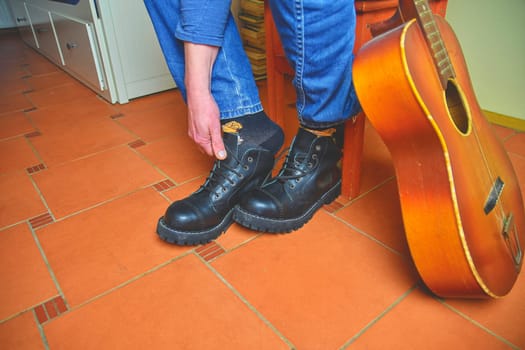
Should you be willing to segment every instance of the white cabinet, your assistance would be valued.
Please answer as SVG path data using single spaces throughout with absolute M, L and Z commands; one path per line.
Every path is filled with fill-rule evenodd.
M 173 88 L 175 84 L 170 74 L 145 7 L 142 0 L 80 0 L 73 4 L 67 1 L 51 0 L 9 0 L 13 14 L 23 40 L 36 49 L 66 71 L 112 103 L 125 103 L 134 98 Z
M 38 46 L 36 39 L 27 10 L 25 3 L 22 1 L 15 0 L 11 0 L 9 3 L 14 17 L 13 20 L 17 27 L 23 41 L 32 47 L 37 48 Z
M 92 88 L 101 91 L 107 90 L 104 75 L 103 67 L 95 37 L 93 26 L 91 23 L 67 18 L 63 16 L 53 13 L 52 18 L 56 32 L 59 45 L 63 58 L 64 69 L 79 79 L 83 81 Z
M 39 50 L 46 56 L 51 59 L 55 63 L 61 65 L 63 64 L 63 60 L 61 51 L 57 43 L 56 35 L 49 11 L 35 6 L 31 4 L 26 4 L 26 6 L 37 41 Z
M 124 97 L 129 99 L 163 90 L 169 89 L 175 86 L 166 64 L 152 24 L 146 10 L 143 0 L 102 0 L 97 2 L 98 10 L 105 35 L 108 53 L 113 58 L 119 57 L 119 63 L 112 65 L 115 82 L 120 98 Z

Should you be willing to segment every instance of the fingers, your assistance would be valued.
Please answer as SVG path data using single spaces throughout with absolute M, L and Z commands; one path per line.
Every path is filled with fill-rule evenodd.
M 227 155 L 222 137 L 222 128 L 219 120 L 211 122 L 198 126 L 194 124 L 189 125 L 188 133 L 189 137 L 193 140 L 203 153 L 221 160 L 225 159 Z
M 215 157 L 220 160 L 224 160 L 225 159 L 227 155 L 223 141 L 222 134 L 222 130 L 219 122 L 219 127 L 212 130 L 210 135 L 211 137 L 211 144 L 213 151 Z
M 188 95 L 188 134 L 204 153 L 220 160 L 226 159 L 227 155 L 222 137 L 222 128 L 220 120 L 220 114 L 219 109 L 212 95 L 207 91 L 200 91 L 192 95 Z

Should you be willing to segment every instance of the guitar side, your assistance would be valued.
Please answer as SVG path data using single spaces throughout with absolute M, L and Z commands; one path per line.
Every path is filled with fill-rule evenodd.
M 455 78 L 449 80 L 447 88 L 443 89 L 424 36 L 415 20 L 375 38 L 361 48 L 354 62 L 354 84 L 365 113 L 390 150 L 396 171 L 406 235 L 413 260 L 424 282 L 437 295 L 451 297 L 501 297 L 509 292 L 518 276 L 522 262 L 521 245 L 524 241 L 525 221 L 522 198 L 511 163 L 504 149 L 487 122 L 475 97 L 460 46 L 452 30 L 445 20 L 436 16 L 436 20 L 456 73 Z

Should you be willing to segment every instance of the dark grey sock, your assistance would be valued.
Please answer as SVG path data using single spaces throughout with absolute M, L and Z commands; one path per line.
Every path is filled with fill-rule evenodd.
M 262 111 L 257 113 L 240 117 L 223 120 L 221 121 L 223 130 L 225 132 L 238 133 L 244 145 L 249 146 L 256 145 L 266 149 L 275 154 L 282 147 L 284 140 L 284 134 L 281 128 L 274 122 Z

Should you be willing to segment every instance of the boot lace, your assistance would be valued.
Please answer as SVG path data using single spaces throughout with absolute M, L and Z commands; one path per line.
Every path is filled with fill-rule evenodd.
M 226 147 L 228 158 L 232 158 L 234 161 L 234 165 L 229 164 L 226 160 L 216 160 L 212 169 L 206 180 L 199 190 L 202 190 L 211 193 L 216 199 L 220 198 L 221 194 L 228 192 L 228 187 L 225 186 L 226 182 L 233 186 L 237 183 L 233 178 L 243 179 L 244 175 L 240 172 L 238 170 L 241 163 L 240 159 Z M 244 170 L 248 170 L 248 165 L 243 165 Z M 248 157 L 249 162 L 251 157 Z
M 294 154 L 290 154 L 290 148 L 288 147 L 281 152 L 277 158 L 279 159 L 282 158 L 283 154 L 287 154 L 283 165 L 278 175 L 273 179 L 282 183 L 291 180 L 296 180 L 297 183 L 305 176 L 315 169 L 319 161 L 317 154 L 302 153 L 300 152 Z

